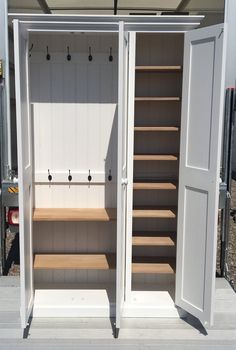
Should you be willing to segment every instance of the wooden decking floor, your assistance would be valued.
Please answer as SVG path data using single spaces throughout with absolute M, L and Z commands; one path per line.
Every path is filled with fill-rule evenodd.
M 62 319 L 56 318 L 50 319 L 40 318 L 32 320 L 26 339 L 22 339 L 23 333 L 20 327 L 19 317 L 20 313 L 19 308 L 20 293 L 18 277 L 0 277 L 0 349 L 14 350 L 41 349 L 59 350 L 66 349 L 72 350 L 81 348 L 86 350 L 95 349 L 135 350 L 139 349 L 152 350 L 165 350 L 169 349 L 176 350 L 204 350 L 217 349 L 231 350 L 236 349 L 236 294 L 225 279 L 217 279 L 216 284 L 215 323 L 211 329 L 205 330 L 198 320 L 190 315 L 185 319 L 172 319 L 168 318 L 152 319 L 124 319 L 121 328 L 118 340 L 113 338 L 111 323 L 115 320 L 103 319 Z

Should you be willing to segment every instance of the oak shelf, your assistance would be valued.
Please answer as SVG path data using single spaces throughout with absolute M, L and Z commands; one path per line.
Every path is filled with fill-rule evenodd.
M 177 188 L 177 186 L 175 182 L 150 182 L 147 181 L 143 182 L 134 182 L 133 185 L 133 189 L 136 190 L 176 190 Z
M 51 269 L 55 270 L 62 269 L 80 269 L 85 270 L 83 269 L 96 270 L 107 270 L 114 269 L 116 264 L 115 263 L 115 254 L 35 254 L 34 261 L 34 270 L 46 270 Z
M 161 96 L 155 97 L 151 97 L 147 96 L 149 97 L 135 97 L 135 101 L 158 101 L 156 102 L 161 101 L 178 101 L 176 102 L 180 101 L 180 97 L 159 97 Z
M 175 259 L 171 258 L 154 257 L 150 257 L 146 256 L 144 257 L 133 257 L 132 268 L 132 273 L 159 274 L 174 274 L 175 272 Z
M 176 218 L 177 216 L 177 212 L 176 208 L 169 208 L 157 207 L 159 208 L 151 207 L 144 207 L 140 208 L 138 207 L 133 209 L 133 218 L 168 218 Z
M 180 72 L 182 71 L 182 67 L 183 66 L 179 65 L 160 66 L 152 65 L 147 66 L 143 65 L 141 66 L 136 66 L 136 72 Z
M 170 232 L 158 232 L 152 231 L 150 232 L 133 232 L 132 241 L 133 246 L 164 246 L 171 247 L 175 246 L 176 242 L 175 243 L 176 233 Z
M 174 154 L 151 154 L 147 155 L 143 154 L 135 154 L 134 156 L 134 160 L 137 161 L 176 161 L 178 160 L 178 156 Z
M 33 212 L 33 221 L 80 221 L 84 222 L 95 221 L 100 221 L 104 222 L 111 221 L 116 219 L 116 208 L 36 208 Z
M 179 127 L 173 126 L 136 126 L 135 128 L 134 126 L 134 131 L 137 132 L 177 132 L 179 131 Z

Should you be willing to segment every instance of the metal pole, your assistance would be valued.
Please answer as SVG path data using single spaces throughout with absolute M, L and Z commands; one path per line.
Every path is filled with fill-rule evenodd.
M 185 10 L 185 9 L 188 5 L 190 2 L 190 0 L 182 0 L 179 4 L 177 8 L 176 7 L 176 12 L 180 12 Z
M 40 5 L 40 6 L 42 10 L 45 14 L 51 14 L 51 11 L 46 1 L 47 0 L 37 0 L 39 5 Z
M 3 228 L 4 216 L 3 218 L 4 212 L 2 202 L 2 192 L 0 188 L 0 206 L 1 204 L 0 213 L 0 277 L 3 273 L 4 263 L 5 259 L 4 258 L 5 254 L 4 251 L 4 233 L 3 235 L 4 230 Z M 2 184 L 3 167 L 2 146 L 2 138 L 0 134 L 0 184 Z M 2 106 L 2 85 L 0 82 L 0 130 L 2 130 L 3 109 Z

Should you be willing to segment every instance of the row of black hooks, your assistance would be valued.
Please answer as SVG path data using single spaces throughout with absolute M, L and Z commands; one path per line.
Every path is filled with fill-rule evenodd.
M 71 47 L 67 46 L 67 56 L 66 54 L 67 61 L 71 61 L 72 57 L 70 52 L 70 48 Z M 51 60 L 51 54 L 49 53 L 49 49 L 47 45 L 46 47 L 46 60 L 49 61 Z M 88 57 L 88 61 L 90 61 L 90 63 L 93 59 L 92 53 L 92 49 L 93 48 L 89 47 Z M 113 61 L 112 46 L 111 48 L 110 46 L 109 51 L 108 61 L 111 62 Z M 33 44 L 32 44 L 29 50 L 29 57 L 31 57 L 31 53 L 33 49 Z
M 53 179 L 52 175 L 50 171 L 50 169 L 48 169 L 48 180 L 50 183 Z M 71 182 L 73 178 L 72 177 L 71 171 L 69 168 L 68 175 L 68 181 Z M 91 182 L 92 180 L 91 170 L 89 168 L 88 175 L 88 182 Z M 111 170 L 110 168 L 108 175 L 107 179 L 109 180 L 107 181 L 112 181 L 112 177 Z

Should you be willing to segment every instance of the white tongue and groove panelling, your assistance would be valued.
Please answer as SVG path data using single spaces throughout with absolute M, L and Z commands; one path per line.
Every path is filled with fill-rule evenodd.
M 116 207 L 116 183 L 106 181 L 106 183 L 96 184 L 91 183 L 91 184 L 86 183 L 82 184 L 69 183 L 35 184 L 34 201 L 34 207 L 37 208 L 104 208 L 112 208 Z
M 41 222 L 39 223 L 34 223 L 34 252 L 37 253 L 50 253 L 48 254 L 59 253 L 71 254 L 80 253 L 115 253 L 116 249 L 116 222 L 103 223 L 53 222 Z M 115 283 L 115 270 L 72 270 L 34 270 L 34 279 L 37 286 L 44 288 L 46 284 L 63 283 L 64 287 L 68 283 L 76 284 L 80 283 L 84 284 L 97 283 Z
M 117 36 L 108 34 L 100 35 L 71 34 L 69 35 L 34 35 L 31 39 L 30 47 L 32 47 L 30 61 L 31 106 L 33 122 L 34 173 L 35 191 L 35 207 L 116 207 L 117 137 L 117 88 L 118 84 L 117 75 Z M 52 177 L 51 184 L 48 180 L 48 169 Z M 90 185 L 88 180 L 89 170 L 92 177 Z M 73 180 L 68 182 L 69 170 Z M 108 181 L 108 174 L 112 174 L 112 181 Z M 108 60 L 111 53 L 113 57 L 112 63 Z M 45 59 L 48 51 L 51 60 Z M 67 60 L 68 51 L 71 56 L 71 60 Z M 92 61 L 87 58 L 91 51 Z
M 184 34 L 175 33 L 177 34 L 171 33 L 172 34 L 166 33 L 157 34 L 151 33 L 150 34 L 144 33 L 140 33 L 137 35 L 136 52 L 137 50 L 136 63 L 138 65 L 151 65 L 156 66 L 161 65 L 165 66 L 174 65 L 183 65 Z

